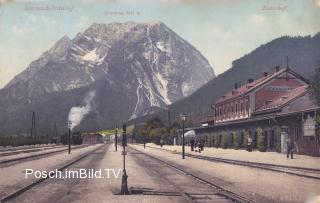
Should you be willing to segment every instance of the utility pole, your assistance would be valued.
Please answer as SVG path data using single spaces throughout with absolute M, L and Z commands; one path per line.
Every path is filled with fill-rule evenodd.
M 57 130 L 56 121 L 54 124 L 54 130 L 53 137 L 56 138 L 57 142 L 56 140 L 57 143 L 55 144 L 58 144 L 58 139 Z
M 185 141 L 184 137 L 185 138 L 184 136 L 185 132 L 184 133 L 185 129 L 184 130 L 185 126 L 185 121 L 187 116 L 185 114 L 181 114 L 180 117 L 182 121 L 182 159 L 185 159 Z
M 115 127 L 115 151 L 117 151 L 117 146 L 118 138 L 117 134 L 118 132 L 117 124 Z
M 123 172 L 122 179 L 121 190 L 120 194 L 124 195 L 128 195 L 129 193 L 127 181 L 128 177 L 126 173 L 125 163 L 125 159 L 126 153 L 127 153 L 125 148 L 127 143 L 126 126 L 127 125 L 123 125 L 122 140 L 123 152 L 122 150 L 123 160 Z
M 68 154 L 72 153 L 71 152 L 71 129 L 72 123 L 70 119 L 68 122 Z
M 168 137 L 170 140 L 171 141 L 172 141 L 171 138 L 171 131 L 170 133 L 171 129 L 171 121 L 170 114 L 170 110 L 168 107 L 168 127 L 167 129 L 168 133 L 167 131 Z
M 34 141 L 36 138 L 36 130 L 35 117 L 35 113 L 33 110 L 32 115 L 32 120 L 31 133 L 31 137 Z
M 133 144 L 134 134 L 132 131 L 131 136 L 131 144 Z

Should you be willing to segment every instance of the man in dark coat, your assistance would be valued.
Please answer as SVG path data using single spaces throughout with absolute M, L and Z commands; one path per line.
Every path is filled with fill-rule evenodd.
M 290 158 L 293 159 L 293 154 L 294 150 L 293 143 L 290 138 L 289 140 L 288 138 L 287 143 L 287 157 L 288 159 L 290 154 Z
M 204 140 L 202 138 L 200 141 L 200 145 L 201 151 L 204 151 Z
M 194 150 L 195 141 L 193 137 L 192 137 L 190 141 L 191 151 L 195 151 Z

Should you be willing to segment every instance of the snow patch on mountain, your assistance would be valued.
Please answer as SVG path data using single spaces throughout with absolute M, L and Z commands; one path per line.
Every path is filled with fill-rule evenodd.
M 187 82 L 183 82 L 182 85 L 182 92 L 184 97 L 188 96 L 189 94 L 190 96 L 190 92 L 191 94 L 193 87 L 192 89 L 192 85 L 191 87 Z
M 130 120 L 136 118 L 137 118 L 138 114 L 138 108 L 140 104 L 140 96 L 139 92 L 141 88 L 142 90 L 142 86 L 143 85 L 139 84 L 137 89 L 136 92 L 137 98 L 137 102 L 134 109 L 133 113 L 131 115 Z
M 83 56 L 82 59 L 86 61 L 90 61 L 94 62 L 98 60 L 99 58 L 99 56 L 96 52 L 96 48 L 92 50 Z
M 162 51 L 162 52 L 166 52 L 166 49 L 163 42 L 157 42 L 156 45 L 156 47 Z
M 158 91 L 162 97 L 164 102 L 165 102 L 166 106 L 167 105 L 171 104 L 171 102 L 169 98 L 168 97 L 168 81 L 158 72 L 154 74 L 156 75 L 155 76 L 157 80 L 156 81 L 156 86 Z

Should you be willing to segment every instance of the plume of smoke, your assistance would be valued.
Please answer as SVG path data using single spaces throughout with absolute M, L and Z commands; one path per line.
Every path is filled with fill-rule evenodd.
M 86 115 L 90 112 L 92 108 L 91 103 L 93 99 L 95 96 L 95 91 L 89 91 L 85 96 L 83 100 L 84 106 L 79 106 L 81 107 L 75 106 L 77 107 L 72 107 L 69 113 L 68 120 L 71 121 L 71 130 L 75 129 L 73 128 L 77 126 L 78 126 Z

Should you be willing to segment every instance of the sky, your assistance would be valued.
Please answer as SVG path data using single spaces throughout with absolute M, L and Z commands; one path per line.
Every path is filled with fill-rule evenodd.
M 95 22 L 100 23 L 135 21 L 140 22 L 161 21 L 179 35 L 190 43 L 206 57 L 217 75 L 222 73 L 231 67 L 232 61 L 237 59 L 249 53 L 259 46 L 279 37 L 287 35 L 292 36 L 302 36 L 313 35 L 320 31 L 320 0 L 67 0 L 0 0 L 0 88 L 4 87 L 15 76 L 27 68 L 30 63 L 38 58 L 58 40 L 66 34 L 72 39 L 77 33 L 82 32 Z

